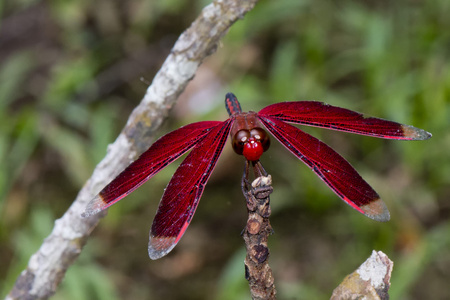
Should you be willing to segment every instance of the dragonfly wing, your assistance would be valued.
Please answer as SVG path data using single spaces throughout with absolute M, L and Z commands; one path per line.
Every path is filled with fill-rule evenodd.
M 258 115 L 277 119 L 285 122 L 312 126 L 319 127 L 358 134 L 390 139 L 407 140 L 424 140 L 430 138 L 431 134 L 422 129 L 378 118 L 371 117 L 367 117 L 357 112 L 315 101 L 299 101 L 297 102 L 283 102 L 270 105 L 261 110 Z
M 194 214 L 206 184 L 214 168 L 226 142 L 233 121 L 230 119 L 211 129 L 207 136 L 199 142 L 178 168 L 170 181 L 160 202 L 159 207 L 153 222 L 149 237 L 149 241 L 148 252 L 151 259 L 157 259 L 167 254 L 173 249 L 185 232 Z
M 375 191 L 370 186 L 345 159 L 324 143 L 310 135 L 293 126 L 273 118 L 264 117 L 260 117 L 261 121 L 267 129 L 279 141 L 290 151 L 300 159 L 320 177 L 339 197 L 356 210 L 370 218 L 379 221 L 388 221 L 390 217 L 388 209 Z
M 82 216 L 85 217 L 93 215 L 105 209 L 125 197 L 144 183 L 169 164 L 178 158 L 194 146 L 197 142 L 201 140 L 216 126 L 223 122 L 215 121 L 204 121 L 190 124 L 182 127 L 165 135 L 160 138 L 136 160 L 132 163 L 111 182 L 93 199 L 88 204 L 85 211 Z

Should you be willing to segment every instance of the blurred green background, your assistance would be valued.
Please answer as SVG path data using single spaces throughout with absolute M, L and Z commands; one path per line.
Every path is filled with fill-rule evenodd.
M 236 94 L 245 110 L 257 110 L 276 101 L 317 100 L 422 128 L 434 134 L 432 140 L 416 142 L 390 141 L 311 128 L 304 129 L 330 145 L 348 160 L 383 198 L 391 213 L 391 221 L 384 224 L 366 218 L 347 206 L 314 174 L 273 139 L 271 150 L 261 160 L 274 179 L 272 226 L 276 232 L 270 239 L 271 258 L 279 299 L 329 299 L 333 289 L 371 254 L 372 249 L 383 251 L 395 262 L 390 293 L 392 299 L 450 299 L 450 183 L 450 131 L 450 30 L 450 0 L 376 1 L 279 0 L 261 2 L 247 15 L 233 26 L 214 55 L 206 59 L 161 130 L 161 135 L 182 125 L 201 120 L 225 120 L 224 96 L 229 90 Z M 6 295 L 28 260 L 51 230 L 55 219 L 62 215 L 124 125 L 130 112 L 138 103 L 180 33 L 188 27 L 208 1 L 109 1 L 56 1 L 21 0 L 0 3 L 0 297 Z M 70 268 L 54 299 L 249 299 L 248 285 L 244 277 L 244 246 L 240 233 L 246 223 L 246 209 L 239 185 L 244 161 L 227 146 L 207 186 L 196 214 L 184 238 L 168 256 L 153 262 L 147 256 L 148 232 L 160 198 L 179 161 L 169 167 L 126 199 L 112 207 L 93 234 L 77 262 Z

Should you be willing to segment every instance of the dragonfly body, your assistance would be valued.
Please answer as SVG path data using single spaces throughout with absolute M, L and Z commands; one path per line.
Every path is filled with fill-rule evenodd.
M 289 123 L 312 126 L 388 139 L 407 140 L 422 140 L 430 138 L 431 134 L 415 127 L 381 119 L 364 116 L 360 113 L 314 101 L 283 102 L 270 105 L 257 112 L 243 112 L 234 94 L 228 93 L 225 100 L 226 107 L 230 117 L 224 121 L 206 121 L 189 124 L 165 135 L 159 139 L 135 161 L 131 164 L 98 194 L 88 205 L 83 216 L 87 217 L 100 212 L 126 196 L 166 166 L 188 151 L 192 150 L 175 172 L 164 193 L 151 228 L 148 249 L 150 258 L 155 259 L 162 257 L 172 250 L 180 240 L 191 221 L 207 182 L 230 134 L 234 151 L 246 158 L 247 161 L 257 165 L 262 154 L 270 148 L 269 132 L 293 154 L 302 161 L 326 183 L 342 200 L 361 213 L 377 221 L 386 221 L 390 218 L 388 210 L 379 196 L 345 159 L 324 143 Z

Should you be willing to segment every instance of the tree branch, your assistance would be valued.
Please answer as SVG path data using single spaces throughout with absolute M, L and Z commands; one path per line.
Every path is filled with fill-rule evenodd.
M 74 202 L 64 215 L 56 221 L 51 234 L 46 238 L 38 251 L 30 258 L 27 268 L 21 273 L 7 299 L 45 299 L 53 295 L 62 280 L 67 269 L 77 258 L 91 233 L 104 213 L 85 219 L 81 219 L 81 214 L 89 200 L 104 186 L 109 182 L 135 158 L 150 146 L 154 133 L 159 127 L 178 97 L 195 74 L 203 59 L 215 52 L 218 42 L 227 32 L 231 25 L 253 8 L 258 0 L 217 0 L 202 10 L 201 14 L 179 38 L 172 49 L 170 54 L 153 80 L 140 104 L 133 111 L 125 127 L 114 143 L 109 146 L 106 157 L 98 164 L 91 177 L 80 191 Z
M 388 300 L 389 298 L 388 292 L 390 285 L 391 274 L 393 267 L 393 263 L 382 251 L 373 251 L 371 256 L 355 271 L 346 277 L 342 283 L 334 290 L 332 295 L 331 300 L 346 299 L 361 299 L 384 300 Z

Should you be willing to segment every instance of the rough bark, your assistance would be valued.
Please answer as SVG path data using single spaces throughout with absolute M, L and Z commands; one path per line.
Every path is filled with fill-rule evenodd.
M 273 274 L 268 262 L 270 253 L 267 243 L 269 236 L 273 231 L 269 221 L 269 217 L 271 213 L 270 204 L 270 194 L 274 191 L 271 185 L 272 180 L 270 175 L 258 177 L 254 180 L 250 189 L 245 196 L 247 201 L 248 217 L 246 228 L 244 230 L 243 237 L 246 245 L 247 253 L 245 260 L 245 276 L 249 283 L 251 295 L 253 300 L 261 300 L 276 299 L 276 292 Z
M 389 298 L 388 292 L 390 285 L 390 280 L 393 267 L 393 262 L 381 251 L 373 251 L 371 256 L 355 271 L 346 277 L 343 281 L 333 292 L 331 300 L 347 299 L 388 300 Z

